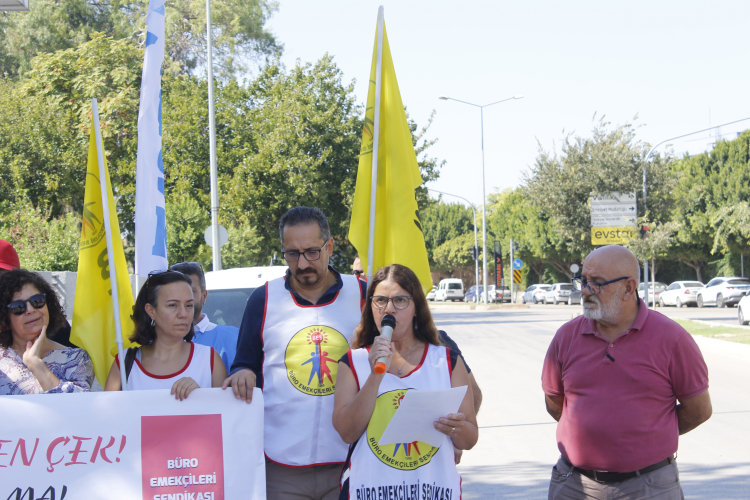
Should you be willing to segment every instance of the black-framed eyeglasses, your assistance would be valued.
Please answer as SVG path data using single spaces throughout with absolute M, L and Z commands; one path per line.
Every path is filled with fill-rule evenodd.
M 307 250 L 303 252 L 295 251 L 283 251 L 281 252 L 284 258 L 287 262 L 298 262 L 301 255 L 309 262 L 316 261 L 320 259 L 321 253 L 323 248 L 327 245 L 328 241 L 326 241 L 320 249 L 316 250 Z
M 31 305 L 35 309 L 40 309 L 46 305 L 46 297 L 45 293 L 40 293 L 32 296 L 27 299 L 14 301 L 7 305 L 7 307 L 12 314 L 19 316 L 27 312 L 27 303 Z
M 582 291 L 584 288 L 588 288 L 589 291 L 594 295 L 598 295 L 601 291 L 601 287 L 623 280 L 630 278 L 626 276 L 604 282 L 605 283 L 599 283 L 587 280 L 580 275 L 579 275 L 572 278 L 571 280 L 576 290 Z
M 391 298 L 383 296 L 372 296 L 371 301 L 377 309 L 381 310 L 387 307 L 389 301 L 391 301 L 396 309 L 402 310 L 407 308 L 412 297 L 408 296 L 396 296 Z

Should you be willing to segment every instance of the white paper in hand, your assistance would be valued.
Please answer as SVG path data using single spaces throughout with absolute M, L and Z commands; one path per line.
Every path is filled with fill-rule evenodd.
M 439 391 L 425 391 L 411 390 L 407 391 L 391 421 L 379 440 L 379 445 L 384 445 L 419 441 L 435 447 L 442 446 L 446 435 L 435 429 L 433 423 L 452 413 L 457 413 L 466 393 L 467 386 L 463 386 Z

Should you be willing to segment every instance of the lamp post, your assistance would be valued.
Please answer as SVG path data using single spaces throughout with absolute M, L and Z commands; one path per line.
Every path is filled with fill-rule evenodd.
M 643 184 L 642 188 L 643 194 L 644 217 L 646 215 L 647 207 L 647 164 L 649 159 L 657 147 L 670 141 L 682 138 L 725 126 L 748 120 L 750 120 L 750 117 L 745 118 L 722 124 L 703 129 L 678 136 L 666 139 L 658 143 L 651 148 L 644 159 L 643 168 Z M 644 261 L 644 284 L 646 300 L 645 301 L 647 308 L 649 304 L 648 287 L 648 274 L 649 270 L 648 263 L 648 257 Z M 654 307 L 656 306 L 655 291 L 654 287 Z M 655 283 L 651 286 L 655 287 Z
M 479 285 L 478 256 L 478 247 L 477 224 L 477 220 L 476 211 L 474 205 L 467 199 L 457 195 L 444 192 L 436 190 L 431 188 L 426 188 L 430 191 L 445 195 L 452 196 L 463 200 L 467 202 L 471 207 L 473 212 L 474 218 L 474 224 L 475 246 L 477 249 L 477 257 L 475 260 L 475 284 L 478 290 Z M 478 304 L 479 300 L 479 295 L 477 292 L 475 295 L 475 300 Z
M 483 125 L 483 110 L 484 108 L 510 100 L 519 99 L 524 97 L 521 94 L 485 105 L 480 105 L 460 100 L 446 96 L 440 96 L 439 99 L 444 100 L 451 100 L 479 108 L 480 112 L 481 138 L 482 160 L 482 193 L 483 225 L 483 253 L 482 257 L 483 261 L 483 291 L 485 303 L 489 303 L 488 299 L 487 280 L 488 275 L 487 268 L 487 235 L 486 212 L 486 198 L 485 175 L 484 148 Z

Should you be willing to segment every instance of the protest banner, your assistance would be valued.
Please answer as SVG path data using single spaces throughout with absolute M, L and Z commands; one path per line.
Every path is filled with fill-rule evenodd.
M 177 401 L 167 390 L 4 396 L 0 405 L 0 418 L 4 423 L 0 438 L 0 499 L 22 500 L 194 500 L 265 499 L 265 460 L 263 452 L 263 392 L 255 388 L 251 405 L 236 399 L 231 390 L 195 389 L 185 401 Z

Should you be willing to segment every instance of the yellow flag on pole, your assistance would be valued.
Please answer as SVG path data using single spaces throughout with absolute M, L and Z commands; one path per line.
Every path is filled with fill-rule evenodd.
M 419 278 L 425 292 L 433 288 L 426 249 L 414 190 L 423 184 L 403 104 L 401 99 L 382 14 L 381 7 L 372 62 L 365 120 L 349 236 L 350 240 L 357 250 L 364 269 L 375 271 L 384 266 L 396 263 L 409 267 Z M 373 163 L 376 163 L 377 188 L 373 190 Z M 371 201 L 375 192 L 374 221 L 371 221 Z M 376 154 L 377 162 L 372 159 Z
M 71 335 L 71 341 L 88 352 L 92 360 L 96 377 L 103 387 L 116 353 L 115 337 L 114 310 L 111 290 L 108 253 L 100 182 L 106 182 L 111 232 L 119 302 L 120 319 L 125 338 L 133 331 L 131 316 L 134 303 L 120 232 L 109 175 L 104 157 L 105 180 L 100 178 L 94 124 L 92 119 L 89 147 L 77 278 Z M 125 339 L 126 347 L 134 345 Z

